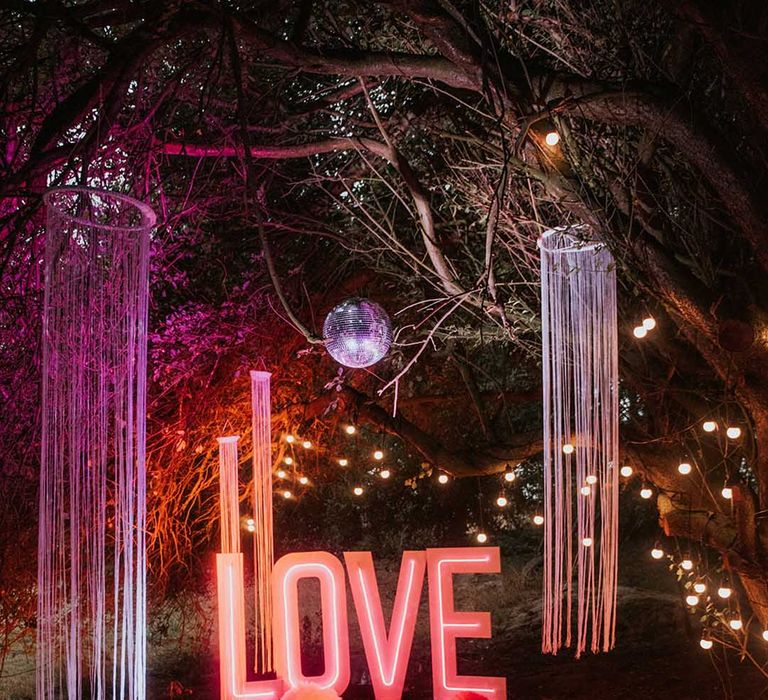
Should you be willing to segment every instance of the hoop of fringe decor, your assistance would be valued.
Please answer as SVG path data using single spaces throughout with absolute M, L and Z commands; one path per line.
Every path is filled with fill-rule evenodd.
M 155 215 L 147 205 L 121 194 L 81 187 L 51 189 L 44 198 L 47 210 L 45 264 L 46 276 L 43 327 L 42 435 L 39 510 L 36 696 L 39 700 L 66 698 L 145 699 L 146 637 L 146 490 L 145 447 L 149 233 L 155 223 Z
M 615 640 L 618 525 L 618 378 L 616 280 L 614 259 L 606 246 L 589 239 L 590 229 L 583 226 L 556 228 L 545 232 L 539 241 L 541 262 L 544 471 L 544 550 L 542 651 L 555 654 L 563 646 L 574 646 L 577 659 L 588 647 L 594 652 L 611 650 Z

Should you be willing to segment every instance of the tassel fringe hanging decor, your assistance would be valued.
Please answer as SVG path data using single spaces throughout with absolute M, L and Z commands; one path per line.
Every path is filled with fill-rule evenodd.
M 238 441 L 240 436 L 218 437 L 219 448 L 220 486 L 220 513 L 221 553 L 240 553 L 239 476 Z
M 256 634 L 256 650 L 255 669 L 257 673 L 268 673 L 273 671 L 272 621 L 272 597 L 271 580 L 273 564 L 273 512 L 271 432 L 271 403 L 270 389 L 271 373 L 262 371 L 251 371 L 253 459 L 253 517 L 255 522 L 254 543 Z
M 540 239 L 543 357 L 544 513 L 545 523 L 542 651 L 555 654 L 563 646 L 573 646 L 578 658 L 588 647 L 592 652 L 606 651 L 614 647 L 618 540 L 618 378 L 616 280 L 614 260 L 605 245 L 584 239 L 590 233 L 586 226 L 548 230 Z
M 145 472 L 148 267 L 150 231 L 156 220 L 151 208 L 124 195 L 85 188 L 61 188 L 45 194 L 47 213 L 45 265 L 46 273 L 43 330 L 42 433 L 39 508 L 36 696 L 39 700 L 97 698 L 145 699 L 146 633 Z

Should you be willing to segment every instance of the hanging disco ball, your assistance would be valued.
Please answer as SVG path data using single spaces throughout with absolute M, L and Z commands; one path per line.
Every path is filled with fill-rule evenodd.
M 391 322 L 385 310 L 378 304 L 370 300 L 361 298 L 350 298 L 340 303 L 329 312 L 322 328 L 326 347 L 330 355 L 342 365 L 353 368 L 361 368 L 373 365 L 384 357 L 392 344 L 392 331 Z

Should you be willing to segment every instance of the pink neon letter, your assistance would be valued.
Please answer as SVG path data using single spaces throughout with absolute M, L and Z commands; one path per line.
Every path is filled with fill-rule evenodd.
M 274 620 L 273 627 L 276 674 L 292 687 L 305 683 L 315 683 L 324 688 L 333 688 L 339 696 L 346 690 L 350 679 L 350 665 L 344 569 L 337 558 L 326 552 L 285 554 L 275 565 L 273 571 L 273 582 Z M 298 581 L 303 578 L 316 578 L 320 581 L 325 670 L 321 676 L 306 676 L 302 673 L 298 597 Z
M 401 700 L 418 611 L 426 562 L 425 552 L 406 551 L 403 555 L 397 590 L 392 612 L 389 635 L 387 635 L 371 552 L 345 552 L 344 554 L 375 697 L 379 700 Z
M 222 700 L 277 700 L 282 694 L 282 682 L 278 680 L 246 681 L 243 575 L 243 555 L 239 553 L 217 554 L 217 579 L 221 696 Z
M 449 700 L 462 693 L 475 693 L 494 700 L 506 700 L 506 680 L 502 677 L 459 676 L 457 671 L 456 638 L 491 638 L 491 620 L 489 612 L 458 612 L 454 610 L 454 601 L 452 575 L 460 573 L 500 573 L 500 550 L 496 547 L 472 548 L 427 549 L 430 610 L 430 624 L 433 676 L 433 695 L 436 700 Z

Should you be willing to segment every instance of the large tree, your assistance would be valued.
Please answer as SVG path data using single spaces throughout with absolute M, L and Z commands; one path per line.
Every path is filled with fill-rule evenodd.
M 655 487 L 661 522 L 667 533 L 711 545 L 740 577 L 755 614 L 768 628 L 768 293 L 768 206 L 763 194 L 768 110 L 768 8 L 759 0 L 717 6 L 704 0 L 589 0 L 322 2 L 10 2 L 0 11 L 3 169 L 0 191 L 2 387 L 5 397 L 3 445 L 7 472 L 33 473 L 34 451 L 17 448 L 34 433 L 36 382 L 27 358 L 36 355 L 40 297 L 41 193 L 48 184 L 83 181 L 122 187 L 152 200 L 164 220 L 155 244 L 152 433 L 153 533 L 170 562 L 189 556 L 199 531 L 179 528 L 212 480 L 211 469 L 183 467 L 210 464 L 211 425 L 245 425 L 233 406 L 232 377 L 256 351 L 268 366 L 283 366 L 281 426 L 327 421 L 342 411 L 400 437 L 427 464 L 458 476 L 492 473 L 539 454 L 537 237 L 554 224 L 586 223 L 614 251 L 620 278 L 623 449 L 636 474 Z M 398 348 L 373 374 L 348 372 L 336 379 L 318 337 L 321 315 L 343 296 L 363 292 L 398 314 Z M 640 342 L 631 330 L 649 312 L 659 328 Z M 729 423 L 743 428 L 739 441 L 728 441 L 723 431 Z M 704 419 L 716 420 L 721 428 L 709 437 L 699 429 Z M 690 476 L 676 470 L 685 457 L 697 466 Z M 725 484 L 734 498 L 719 497 Z

